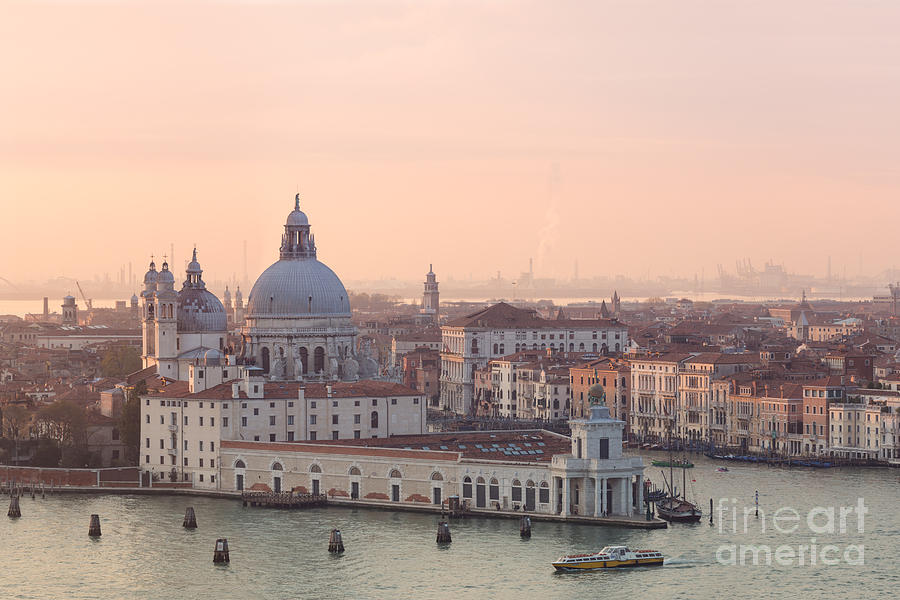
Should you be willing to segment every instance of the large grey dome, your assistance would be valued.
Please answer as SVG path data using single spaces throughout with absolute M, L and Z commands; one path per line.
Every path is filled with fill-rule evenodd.
M 313 315 L 340 315 L 345 316 L 350 314 L 350 306 L 347 293 L 341 281 L 331 269 L 313 257 L 304 259 L 283 259 L 273 264 L 260 275 L 251 289 L 247 309 L 248 317 L 286 318 Z
M 186 286 L 178 294 L 177 328 L 180 333 L 205 332 L 224 332 L 227 328 L 226 314 L 222 303 L 215 295 L 205 289 L 192 288 Z

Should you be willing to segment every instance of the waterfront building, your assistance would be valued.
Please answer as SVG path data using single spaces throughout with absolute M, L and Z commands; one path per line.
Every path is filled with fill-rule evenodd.
M 614 319 L 542 319 L 534 309 L 522 309 L 502 302 L 449 322 L 442 326 L 441 403 L 446 408 L 460 414 L 474 413 L 474 374 L 476 369 L 482 368 L 491 360 L 526 350 L 554 350 L 562 352 L 622 352 L 628 343 L 628 328 Z
M 677 410 L 677 388 L 679 367 L 692 355 L 687 353 L 668 353 L 655 356 L 637 357 L 631 359 L 631 432 L 643 440 L 652 440 L 663 441 L 675 435 L 675 418 Z
M 424 394 L 395 383 L 385 381 L 323 382 L 270 381 L 259 368 L 223 363 L 212 358 L 190 366 L 188 381 L 155 383 L 142 399 L 141 422 L 141 468 L 158 476 L 173 477 L 176 481 L 189 482 L 195 487 L 217 488 L 221 466 L 219 453 L 224 440 L 235 440 L 274 443 L 308 440 L 368 439 L 424 433 L 426 429 L 426 402 Z
M 364 442 L 357 440 L 290 444 L 231 440 L 222 443 L 222 489 L 236 491 L 246 489 L 288 490 L 325 493 L 333 497 L 378 502 L 386 505 L 421 504 L 440 505 L 453 494 L 474 510 L 521 509 L 538 513 L 585 517 L 616 516 L 643 518 L 642 459 L 622 455 L 623 422 L 610 418 L 607 407 L 595 404 L 586 418 L 571 420 L 572 438 L 542 430 L 461 432 L 382 438 Z

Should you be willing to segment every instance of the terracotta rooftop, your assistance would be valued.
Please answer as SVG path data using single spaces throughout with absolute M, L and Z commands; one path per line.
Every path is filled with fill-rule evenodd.
M 486 460 L 508 462 L 549 462 L 554 454 L 565 454 L 571 452 L 571 442 L 567 437 L 543 430 L 509 431 L 443 432 L 419 435 L 393 436 L 389 438 L 333 440 L 273 443 L 222 440 L 221 448 L 273 450 L 280 452 L 293 452 L 358 455 L 435 460 Z

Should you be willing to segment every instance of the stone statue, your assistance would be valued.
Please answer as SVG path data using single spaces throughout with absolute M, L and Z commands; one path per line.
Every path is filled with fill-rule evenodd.
M 299 347 L 295 346 L 293 348 L 293 357 L 294 373 L 295 379 L 299 381 L 303 379 L 303 362 L 301 356 Z
M 270 378 L 274 380 L 283 378 L 285 373 L 285 364 L 284 353 L 283 348 L 279 347 L 279 352 L 276 358 L 270 371 Z
M 359 363 L 352 357 L 347 357 L 342 364 L 342 379 L 346 381 L 357 381 L 359 374 Z

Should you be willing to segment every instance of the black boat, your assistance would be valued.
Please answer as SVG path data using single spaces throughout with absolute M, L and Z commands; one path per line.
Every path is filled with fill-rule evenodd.
M 688 501 L 685 496 L 686 484 L 686 467 L 682 466 L 683 482 L 681 495 L 674 489 L 673 468 L 674 461 L 673 461 L 670 442 L 669 461 L 668 461 L 670 473 L 667 482 L 669 486 L 670 490 L 669 496 L 656 502 L 658 516 L 663 519 L 672 522 L 699 522 L 702 517 L 702 511 L 698 506 Z M 686 460 L 681 464 L 687 464 Z M 663 475 L 665 479 L 664 471 Z

